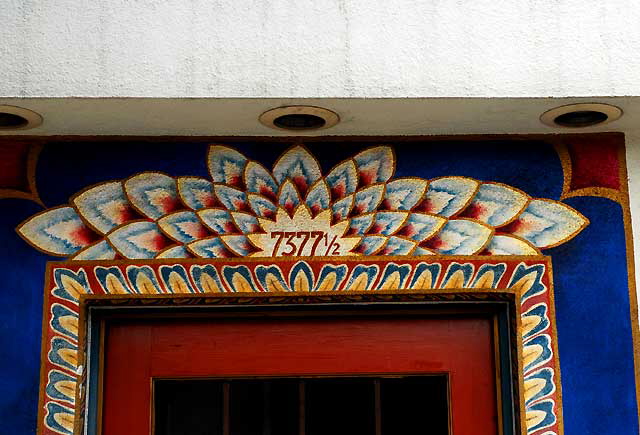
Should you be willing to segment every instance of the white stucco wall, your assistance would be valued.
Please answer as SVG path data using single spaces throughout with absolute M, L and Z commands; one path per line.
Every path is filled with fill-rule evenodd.
M 640 94 L 640 9 L 636 0 L 478 0 L 468 1 L 414 0 L 3 0 L 0 9 L 0 96 L 95 97 L 134 96 L 165 97 L 425 97 L 622 96 Z

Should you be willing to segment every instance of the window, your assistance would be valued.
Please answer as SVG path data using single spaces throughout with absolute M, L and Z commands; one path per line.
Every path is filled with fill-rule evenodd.
M 154 382 L 154 435 L 391 435 L 425 433 L 432 435 L 445 435 L 449 434 L 448 383 L 446 375 L 433 376 L 306 378 L 236 379 L 210 380 L 158 380 Z

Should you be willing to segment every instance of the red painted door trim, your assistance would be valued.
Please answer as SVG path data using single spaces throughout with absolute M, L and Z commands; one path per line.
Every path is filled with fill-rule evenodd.
M 452 431 L 454 435 L 497 435 L 497 414 L 492 321 L 488 318 L 399 318 L 381 317 L 295 318 L 122 320 L 111 321 L 106 332 L 105 353 L 103 419 L 103 435 L 149 434 L 151 429 L 151 378 L 325 375 L 403 373 L 411 374 L 448 373 L 450 381 Z

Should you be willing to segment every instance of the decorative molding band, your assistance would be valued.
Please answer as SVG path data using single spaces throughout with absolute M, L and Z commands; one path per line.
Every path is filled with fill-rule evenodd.
M 83 262 L 73 261 L 48 264 L 46 279 L 39 433 L 69 435 L 81 433 L 85 397 L 84 316 L 80 316 L 81 308 L 93 298 L 134 299 L 146 305 L 180 295 L 176 303 L 222 304 L 242 298 L 249 300 L 271 295 L 298 304 L 301 296 L 354 295 L 372 294 L 385 295 L 414 295 L 417 301 L 427 297 L 445 300 L 468 297 L 473 300 L 493 295 L 510 294 L 516 296 L 518 336 L 518 360 L 522 433 L 529 435 L 562 435 L 559 371 L 550 258 L 538 256 L 390 256 L 380 257 L 312 257 L 210 259 Z

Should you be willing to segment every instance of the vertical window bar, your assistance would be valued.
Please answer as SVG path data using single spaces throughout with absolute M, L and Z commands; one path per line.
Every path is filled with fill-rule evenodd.
M 224 382 L 223 385 L 223 435 L 230 435 L 230 382 Z
M 375 412 L 374 410 L 375 416 L 375 435 L 382 435 L 381 406 L 381 383 L 379 379 L 374 379 L 374 394 Z
M 263 435 L 271 435 L 272 430 L 271 425 L 270 402 L 270 395 L 271 385 L 270 381 L 265 381 L 263 384 Z
M 306 431 L 306 400 L 305 383 L 302 379 L 299 383 L 299 435 L 305 435 Z

